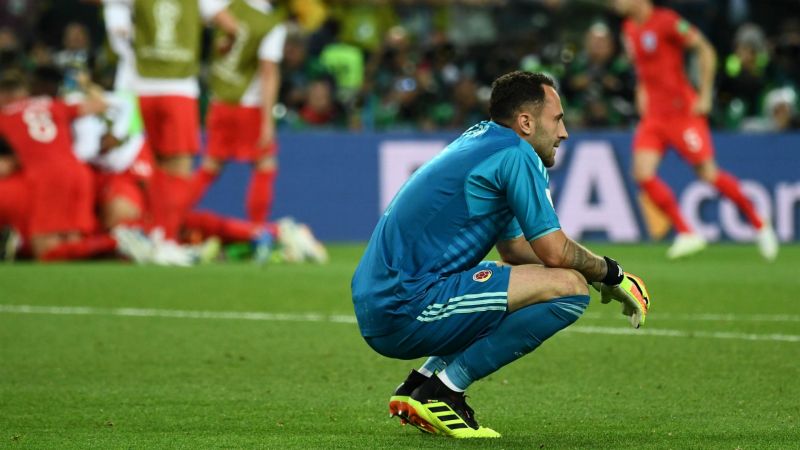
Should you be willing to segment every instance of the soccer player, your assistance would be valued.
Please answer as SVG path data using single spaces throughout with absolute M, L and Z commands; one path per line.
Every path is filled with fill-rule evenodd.
M 225 161 L 235 159 L 252 163 L 253 168 L 246 200 L 246 210 L 249 220 L 256 223 L 263 223 L 269 218 L 273 196 L 273 188 L 277 167 L 276 156 L 275 127 L 272 111 L 276 101 L 280 80 L 279 64 L 283 56 L 286 28 L 282 23 L 286 14 L 281 10 L 273 10 L 268 0 L 232 0 L 226 8 L 240 26 L 232 44 L 224 33 L 218 32 L 215 38 L 216 43 L 212 55 L 210 84 L 212 99 L 208 120 L 208 145 L 205 157 L 194 179 L 193 196 L 195 201 L 199 200 L 220 172 Z
M 116 247 L 115 241 L 108 235 L 94 235 L 95 223 L 93 212 L 93 191 L 90 170 L 77 160 L 73 153 L 70 127 L 73 120 L 80 115 L 93 114 L 103 111 L 106 106 L 102 99 L 92 96 L 77 105 L 69 106 L 61 101 L 45 97 L 30 97 L 24 81 L 20 77 L 8 76 L 0 81 L 0 135 L 6 140 L 18 159 L 30 194 L 30 200 L 27 231 L 30 235 L 30 247 L 35 258 L 44 260 L 75 259 L 113 251 Z
M 269 261 L 276 242 L 280 247 L 279 259 L 289 263 L 298 263 L 306 261 L 321 264 L 328 262 L 327 251 L 322 243 L 316 239 L 308 225 L 294 222 L 291 218 L 283 218 L 273 222 L 259 223 L 223 216 L 207 211 L 190 211 L 187 215 L 183 225 L 184 232 L 190 236 L 195 235 L 202 237 L 218 237 L 223 243 L 244 242 L 250 242 L 253 246 L 253 258 L 256 263 L 263 264 Z
M 625 17 L 623 28 L 625 46 L 635 66 L 638 79 L 636 96 L 641 118 L 634 137 L 633 150 L 633 177 L 647 196 L 671 221 L 677 232 L 675 240 L 666 255 L 671 259 L 688 256 L 704 249 L 707 241 L 693 231 L 684 218 L 672 191 L 656 174 L 667 146 L 672 146 L 685 161 L 691 165 L 699 178 L 715 186 L 720 193 L 734 203 L 757 231 L 758 248 L 765 259 L 772 260 L 778 255 L 778 241 L 771 225 L 757 213 L 753 205 L 742 192 L 737 178 L 719 168 L 716 162 L 707 117 L 712 105 L 713 82 L 716 68 L 716 53 L 702 33 L 671 10 L 655 7 L 650 0 L 613 0 L 617 12 Z M 694 89 L 687 78 L 684 66 L 684 49 L 695 52 L 699 59 L 700 75 L 698 93 Z
M 125 26 L 129 23 L 134 27 L 130 32 L 136 70 L 133 82 L 134 89 L 140 97 L 140 107 L 148 140 L 155 156 L 156 169 L 153 176 L 151 209 L 155 222 L 165 231 L 167 238 L 175 238 L 183 215 L 188 210 L 191 197 L 192 158 L 198 151 L 200 130 L 197 98 L 199 93 L 197 78 L 200 56 L 200 45 L 203 21 L 213 22 L 230 34 L 236 34 L 237 24 L 224 8 L 225 2 L 221 0 L 105 0 L 105 7 L 116 11 L 107 12 L 106 17 L 114 17 L 116 36 L 125 36 Z M 133 18 L 132 22 L 126 22 L 125 17 Z
M 615 260 L 594 254 L 569 238 L 562 231 L 550 199 L 547 168 L 554 165 L 557 146 L 568 137 L 563 120 L 564 113 L 553 80 L 542 74 L 512 72 L 494 80 L 490 101 L 491 120 L 478 123 L 449 145 L 442 153 L 416 171 L 391 202 L 379 222 L 352 279 L 352 295 L 359 328 L 369 346 L 382 355 L 403 360 L 431 356 L 418 371 L 413 371 L 390 399 L 390 411 L 425 431 L 463 438 L 500 436 L 496 431 L 479 426 L 463 394 L 471 384 L 536 349 L 544 341 L 579 318 L 589 303 L 587 281 L 596 282 L 605 302 L 614 299 L 622 301 L 634 327 L 644 321 L 649 302 L 642 281 L 624 272 Z M 495 245 L 503 261 L 480 262 Z
M 88 164 L 93 169 L 98 211 L 103 227 L 109 231 L 119 225 L 131 225 L 139 227 L 150 225 L 144 222 L 147 218 L 147 188 L 151 182 L 153 173 L 152 156 L 147 145 L 138 114 L 137 99 L 129 93 L 119 92 L 105 92 L 104 97 L 109 106 L 103 116 L 87 116 L 79 119 L 73 123 L 74 149 L 77 157 Z

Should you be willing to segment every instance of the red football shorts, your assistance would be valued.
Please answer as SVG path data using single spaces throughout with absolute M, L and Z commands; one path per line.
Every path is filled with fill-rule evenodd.
M 697 165 L 714 157 L 714 150 L 707 118 L 699 116 L 689 116 L 685 117 L 644 117 L 637 127 L 634 138 L 633 146 L 634 152 L 645 150 L 655 150 L 664 155 L 668 146 L 674 147 L 680 156 L 691 165 Z
M 266 147 L 262 148 L 257 147 L 260 135 L 262 114 L 260 107 L 250 107 L 219 102 L 212 102 L 207 121 L 208 145 L 207 152 L 208 156 L 220 160 L 235 160 L 245 162 L 255 162 L 266 156 L 275 156 L 277 152 L 277 146 L 274 142 Z
M 30 233 L 32 236 L 68 232 L 76 232 L 89 233 L 95 231 L 96 223 L 94 213 L 94 194 L 92 174 L 89 168 L 81 164 L 77 164 L 54 172 L 26 172 L 26 177 L 29 183 L 31 195 Z
M 200 132 L 198 102 L 194 98 L 182 96 L 143 96 L 139 99 L 141 113 L 148 140 L 156 156 L 165 157 L 196 154 L 200 148 L 199 136 Z

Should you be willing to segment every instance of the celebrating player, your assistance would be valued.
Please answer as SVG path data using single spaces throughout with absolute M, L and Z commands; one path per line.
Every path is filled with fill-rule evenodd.
M 194 201 L 199 200 L 219 173 L 225 160 L 235 159 L 250 162 L 254 165 L 246 200 L 247 217 L 254 223 L 263 223 L 268 219 L 272 202 L 274 181 L 277 168 L 276 157 L 275 127 L 272 113 L 280 82 L 279 64 L 283 56 L 286 29 L 282 22 L 285 14 L 280 10 L 273 11 L 269 2 L 265 0 L 234 0 L 229 3 L 227 10 L 235 19 L 240 27 L 232 44 L 226 34 L 218 32 L 215 38 L 216 42 L 212 56 L 211 73 L 211 84 L 212 100 L 208 121 L 208 142 L 207 153 L 194 179 Z
M 30 235 L 30 248 L 35 258 L 48 260 L 59 259 L 77 259 L 97 254 L 114 251 L 116 243 L 109 235 L 92 235 L 95 228 L 92 181 L 89 169 L 75 158 L 73 153 L 70 127 L 73 120 L 80 115 L 92 114 L 103 111 L 106 106 L 102 99 L 92 95 L 78 105 L 69 106 L 61 101 L 45 97 L 30 97 L 24 81 L 20 77 L 8 76 L 0 80 L 0 135 L 4 137 L 18 159 L 29 191 L 29 212 L 27 231 Z
M 463 392 L 473 383 L 539 347 L 541 343 L 579 318 L 589 303 L 587 280 L 596 284 L 606 302 L 613 298 L 621 302 L 634 327 L 644 322 L 649 303 L 642 281 L 628 274 L 611 258 L 596 255 L 564 235 L 550 199 L 547 168 L 553 166 L 557 147 L 567 136 L 560 98 L 550 77 L 515 71 L 494 81 L 489 105 L 492 121 L 481 122 L 469 129 L 429 163 L 418 169 L 389 205 L 378 224 L 352 280 L 352 296 L 360 330 L 370 347 L 386 357 L 409 359 L 430 356 L 419 371 L 413 371 L 390 399 L 390 411 L 424 431 L 462 438 L 500 436 L 496 431 L 479 426 Z M 495 245 L 503 261 L 480 262 Z
M 758 215 L 753 205 L 742 192 L 737 178 L 719 168 L 715 160 L 713 146 L 706 116 L 711 109 L 713 85 L 716 67 L 716 53 L 702 33 L 671 10 L 654 7 L 650 0 L 614 0 L 616 11 L 626 17 L 623 28 L 625 46 L 636 68 L 638 78 L 637 103 L 642 119 L 636 130 L 633 146 L 633 177 L 647 196 L 670 220 L 678 233 L 666 256 L 672 259 L 687 256 L 700 251 L 706 247 L 706 241 L 693 231 L 684 218 L 672 191 L 656 174 L 667 146 L 673 146 L 682 158 L 693 167 L 699 178 L 715 186 L 720 193 L 734 203 L 757 231 L 758 248 L 765 259 L 772 260 L 777 256 L 778 248 L 777 238 L 770 224 Z M 698 55 L 700 70 L 699 89 L 696 93 L 686 76 L 684 66 L 684 52 L 687 48 Z

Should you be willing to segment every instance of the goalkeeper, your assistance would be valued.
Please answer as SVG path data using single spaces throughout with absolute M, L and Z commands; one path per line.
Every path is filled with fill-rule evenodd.
M 500 437 L 496 431 L 479 425 L 463 394 L 471 384 L 536 349 L 545 340 L 577 320 L 589 304 L 588 281 L 601 291 L 603 302 L 618 300 L 634 328 L 645 322 L 649 301 L 643 281 L 626 273 L 614 259 L 596 255 L 567 237 L 561 230 L 549 195 L 547 167 L 554 165 L 556 149 L 568 136 L 563 120 L 564 113 L 553 80 L 542 74 L 511 72 L 493 82 L 490 104 L 491 119 L 471 127 L 434 159 L 416 171 L 393 200 L 378 223 L 352 280 L 352 294 L 359 328 L 369 346 L 384 356 L 402 359 L 429 357 L 419 370 L 413 370 L 390 399 L 390 412 L 424 431 L 459 438 Z M 480 262 L 495 245 L 503 261 Z

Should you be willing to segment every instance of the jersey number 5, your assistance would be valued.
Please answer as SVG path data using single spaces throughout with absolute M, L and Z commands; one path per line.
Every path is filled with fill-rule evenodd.
M 49 111 L 45 109 L 34 109 L 28 108 L 23 113 L 23 120 L 27 126 L 30 137 L 35 140 L 42 143 L 49 143 L 53 141 L 57 134 L 57 128 Z

